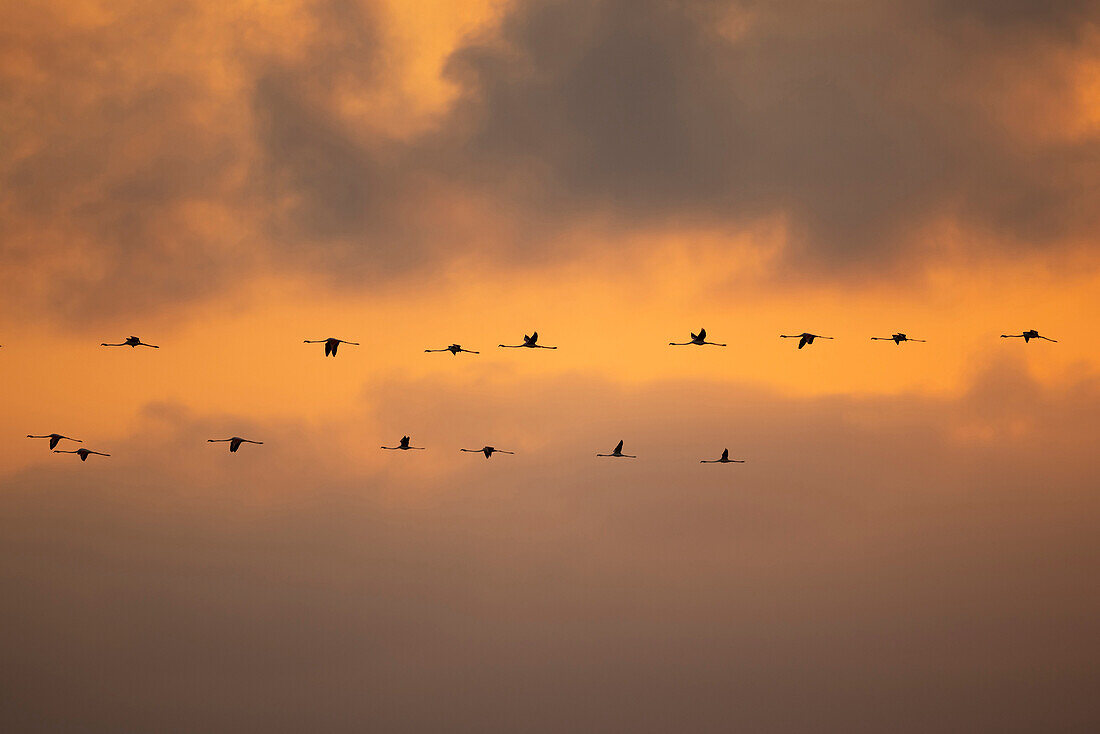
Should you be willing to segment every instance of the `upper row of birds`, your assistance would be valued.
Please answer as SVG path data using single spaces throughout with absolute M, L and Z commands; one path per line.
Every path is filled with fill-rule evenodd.
M 86 461 L 89 455 L 106 456 L 110 454 L 83 448 L 72 450 L 60 450 L 56 448 L 62 439 L 82 443 L 81 440 L 55 433 L 41 435 L 27 434 L 28 438 L 49 439 L 49 448 L 56 453 L 69 453 L 78 455 L 81 461 Z M 698 333 L 691 333 L 690 340 L 683 342 L 669 342 L 669 346 L 711 346 L 726 347 L 727 344 L 707 341 L 707 331 L 701 327 Z M 341 344 L 360 346 L 355 342 L 330 337 L 316 340 L 303 340 L 308 344 L 324 344 L 325 355 L 335 357 Z M 557 349 L 557 347 L 538 344 L 539 335 L 537 330 L 530 335 L 524 335 L 522 344 L 499 344 L 498 348 Z M 816 339 L 833 339 L 834 337 L 805 332 L 791 335 L 781 334 L 780 338 L 798 338 L 798 350 L 813 344 Z M 229 442 L 229 451 L 236 453 L 244 443 L 262 445 L 263 441 L 256 441 L 236 436 L 222 439 L 207 439 L 210 443 Z M 144 347 L 156 349 L 160 346 L 146 343 L 136 336 L 130 336 L 120 343 L 101 343 L 106 347 Z M 1002 334 L 1000 338 L 1023 338 L 1026 343 L 1033 339 L 1054 342 L 1058 341 L 1042 335 L 1032 328 L 1019 334 Z M 893 341 L 897 346 L 904 342 L 925 342 L 926 340 L 913 338 L 900 332 L 887 337 L 871 337 L 872 340 Z M 488 459 L 495 453 L 508 454 L 516 453 L 487 445 L 479 449 L 460 448 L 460 452 L 481 453 Z M 638 456 L 623 453 L 624 440 L 620 440 L 610 453 L 597 453 L 596 457 L 625 458 L 634 459 Z M 479 351 L 467 349 L 456 343 L 440 349 L 425 349 L 424 352 L 450 352 L 453 356 L 459 353 L 479 354 Z M 410 437 L 405 434 L 395 446 L 380 446 L 385 450 L 424 450 L 425 447 L 412 446 Z M 745 459 L 730 459 L 728 449 L 724 449 L 719 459 L 699 461 L 701 463 L 745 463 Z

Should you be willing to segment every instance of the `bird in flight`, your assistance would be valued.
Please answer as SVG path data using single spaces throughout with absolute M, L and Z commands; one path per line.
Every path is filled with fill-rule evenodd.
M 728 448 L 723 450 L 721 457 L 716 460 L 700 460 L 700 463 L 745 463 L 745 460 L 734 460 L 729 458 L 729 453 Z
M 808 333 L 801 333 L 803 334 L 791 335 L 780 335 L 781 338 L 799 338 L 798 349 L 801 349 L 808 344 L 812 344 L 815 338 L 828 339 L 833 339 L 833 337 L 824 336 Z
M 145 343 L 141 341 L 139 337 L 135 336 L 129 336 L 121 343 L 115 344 L 105 343 L 101 343 L 101 346 L 117 347 L 126 346 L 134 347 L 141 346 L 152 348 L 159 348 L 159 346 Z
M 872 340 L 879 340 L 894 341 L 896 345 L 900 345 L 900 343 L 904 341 L 913 342 L 925 342 L 926 340 L 917 339 L 908 337 L 905 333 L 896 333 L 889 337 L 871 337 Z
M 1040 335 L 1037 330 L 1032 329 L 1019 334 L 1014 334 L 1010 335 L 1002 333 L 1001 338 L 1018 338 L 1022 337 L 1026 343 L 1033 339 L 1043 339 L 1048 341 L 1057 342 L 1056 340 Z
M 479 352 L 462 348 L 462 346 L 458 344 L 453 344 L 441 349 L 425 349 L 424 352 L 450 352 L 454 357 L 458 353 L 463 352 L 475 354 L 479 354 Z
M 246 439 L 239 437 L 230 437 L 232 438 L 220 439 L 208 439 L 207 442 L 229 442 L 229 452 L 237 452 L 240 447 L 243 443 L 249 443 L 262 445 L 263 441 L 255 441 Z
M 525 334 L 523 340 L 523 344 L 513 345 L 498 344 L 498 347 L 507 348 L 530 348 L 553 349 L 557 349 L 557 346 L 545 346 L 537 344 L 538 336 L 538 332 L 536 331 L 529 336 Z
M 324 343 L 325 356 L 336 356 L 338 348 L 341 343 L 358 346 L 358 343 L 343 340 L 335 338 L 326 338 L 328 339 L 316 340 L 304 340 L 304 343 L 310 344 L 315 343 Z
M 27 437 L 37 439 L 47 438 L 50 439 L 49 444 L 49 449 L 55 449 L 60 440 L 68 440 L 76 442 L 83 442 L 80 440 L 65 436 L 60 434 L 53 433 L 46 435 L 34 435 L 28 434 Z
M 605 457 L 628 458 L 638 458 L 634 455 L 627 455 L 622 453 L 624 441 L 620 440 L 613 451 L 609 454 L 596 454 L 597 457 Z
M 400 439 L 399 445 L 391 447 L 381 446 L 380 448 L 387 450 L 424 450 L 424 447 L 414 447 L 410 445 L 410 437 L 406 435 Z
M 110 454 L 94 451 L 84 448 L 70 451 L 66 450 L 54 450 L 54 453 L 66 453 L 77 454 L 82 462 L 86 460 L 89 455 L 110 456 Z
M 713 345 L 722 347 L 726 347 L 726 344 L 705 341 L 707 334 L 705 329 L 702 327 L 698 333 L 691 333 L 691 340 L 683 343 L 669 342 L 669 345 L 677 346 L 690 345 Z
M 489 459 L 494 453 L 511 454 L 515 453 L 511 451 L 500 450 L 492 446 L 486 446 L 480 449 L 469 449 L 463 448 L 459 450 L 462 452 L 483 453 L 486 459 Z

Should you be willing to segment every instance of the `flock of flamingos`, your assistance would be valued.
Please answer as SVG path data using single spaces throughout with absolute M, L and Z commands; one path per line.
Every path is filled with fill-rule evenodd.
M 110 454 L 83 448 L 72 450 L 62 450 L 56 448 L 61 440 L 83 443 L 81 440 L 55 433 L 43 435 L 26 435 L 30 439 L 49 439 L 49 448 L 55 452 L 75 454 L 84 462 L 91 455 L 106 456 Z M 360 345 L 357 343 L 331 337 L 317 340 L 303 340 L 306 344 L 324 343 L 325 355 L 335 357 L 341 344 Z M 523 343 L 513 345 L 499 344 L 498 348 L 557 349 L 557 347 L 538 344 L 538 331 L 523 336 Z M 726 348 L 726 344 L 707 341 L 707 331 L 701 328 L 698 333 L 692 333 L 689 342 L 669 342 L 670 346 L 710 345 Z M 229 451 L 236 453 L 244 443 L 260 445 L 264 442 L 236 437 L 206 440 L 212 443 L 225 442 L 229 444 Z M 831 337 L 805 332 L 800 334 L 784 335 L 779 337 L 799 339 L 798 350 L 814 343 L 815 339 L 834 339 Z M 120 343 L 101 343 L 106 347 L 144 347 L 156 349 L 160 346 L 142 342 L 138 336 L 130 336 Z M 1018 334 L 1002 334 L 1000 338 L 1023 338 L 1026 343 L 1033 339 L 1056 342 L 1057 340 L 1040 335 L 1037 330 L 1031 329 Z M 507 454 L 515 453 L 487 445 L 479 449 L 461 448 L 460 452 L 481 453 L 488 460 L 494 453 Z M 424 450 L 425 447 L 412 446 L 410 437 L 405 434 L 395 446 L 381 446 L 382 450 Z M 424 352 L 449 352 L 454 356 L 460 353 L 480 354 L 478 351 L 466 349 L 457 343 L 438 349 L 425 349 Z M 925 340 L 912 338 L 900 332 L 887 337 L 871 337 L 872 340 L 893 341 L 897 346 L 904 342 L 924 342 Z M 627 458 L 634 459 L 638 456 L 623 453 L 624 443 L 622 439 L 609 454 L 596 453 L 596 457 Z M 745 463 L 744 459 L 730 459 L 728 449 L 724 449 L 719 459 L 699 461 L 701 463 Z

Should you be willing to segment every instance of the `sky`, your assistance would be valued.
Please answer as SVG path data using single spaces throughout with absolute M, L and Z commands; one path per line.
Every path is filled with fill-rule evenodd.
M 0 5 L 0 727 L 6 730 L 605 732 L 1095 732 L 1100 606 L 1096 427 L 1100 409 L 1100 290 L 1100 5 L 1086 0 L 743 0 L 234 0 L 149 3 L 34 0 Z M 73 435 L 110 458 L 54 454 L 25 434 Z M 702 327 L 725 347 L 668 347 Z M 204 439 L 236 435 L 265 442 L 233 453 Z M 554 350 L 499 350 L 535 330 Z M 801 349 L 777 336 L 806 331 L 836 337 Z M 303 339 L 350 339 L 334 360 Z M 595 459 L 622 438 L 637 461 Z M 160 349 L 100 348 L 134 333 Z M 489 459 L 457 451 L 489 444 L 517 453 Z M 380 452 L 406 433 L 426 452 Z M 1035 328 L 1058 343 L 998 338 Z M 745 465 L 704 465 L 726 448 Z M 481 354 L 423 353 L 456 342 Z M 927 343 L 870 341 L 900 331 Z

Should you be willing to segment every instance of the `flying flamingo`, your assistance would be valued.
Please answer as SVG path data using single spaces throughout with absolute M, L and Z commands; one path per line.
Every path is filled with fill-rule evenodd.
M 462 452 L 483 453 L 486 459 L 489 459 L 495 453 L 510 454 L 514 454 L 514 452 L 501 450 L 491 446 L 486 446 L 481 449 L 469 449 L 463 448 L 459 450 Z
M 441 349 L 425 349 L 424 352 L 450 352 L 454 357 L 458 353 L 463 352 L 475 354 L 479 354 L 479 352 L 462 348 L 460 344 L 454 344 Z
M 124 342 L 116 344 L 105 343 L 101 343 L 101 346 L 117 347 L 126 346 L 134 347 L 141 346 L 152 348 L 159 348 L 159 346 L 145 343 L 141 341 L 139 337 L 133 336 L 129 336 Z
M 687 342 L 681 343 L 670 342 L 669 345 L 677 346 L 690 345 L 713 345 L 722 347 L 726 347 L 728 345 L 706 341 L 706 329 L 701 328 L 698 334 L 694 333 L 691 333 L 691 340 Z
M 597 457 L 633 458 L 638 458 L 634 455 L 627 455 L 622 453 L 624 441 L 620 440 L 611 454 L 596 454 Z
M 1024 332 L 1018 335 L 1012 335 L 1002 334 L 1000 338 L 1024 338 L 1026 344 L 1032 339 L 1043 339 L 1048 341 L 1057 342 L 1056 340 L 1040 335 L 1037 330 L 1032 329 Z
M 399 445 L 392 447 L 381 446 L 380 448 L 387 450 L 424 450 L 425 447 L 414 447 L 410 445 L 410 437 L 406 435 L 400 439 Z
M 230 452 L 237 452 L 241 445 L 241 444 L 246 443 L 258 444 L 262 445 L 263 441 L 254 441 L 238 437 L 230 437 L 232 438 L 220 439 L 208 439 L 207 442 L 229 442 L 230 446 L 229 447 Z
M 94 451 L 84 448 L 71 451 L 63 450 L 54 450 L 54 453 L 66 453 L 77 454 L 80 458 L 82 462 L 86 460 L 89 455 L 110 456 L 110 454 Z
M 342 343 L 358 346 L 358 343 L 343 340 L 335 338 L 326 338 L 328 339 L 316 340 L 304 340 L 304 343 L 312 344 L 313 343 L 324 343 L 325 356 L 336 356 L 339 345 Z
M 804 333 L 796 335 L 780 335 L 781 338 L 799 338 L 800 340 L 798 345 L 798 349 L 801 349 L 808 344 L 812 344 L 815 338 L 828 339 L 833 339 L 833 337 L 822 336 L 809 333 Z
M 907 335 L 903 333 L 896 333 L 889 337 L 871 337 L 872 340 L 879 340 L 894 341 L 896 345 L 900 345 L 900 343 L 904 341 L 913 342 L 924 342 L 927 340 L 916 339 L 907 337 Z
M 83 442 L 80 440 L 65 436 L 60 434 L 53 433 L 46 435 L 27 435 L 28 438 L 33 438 L 37 439 L 46 438 L 50 439 L 49 444 L 49 449 L 55 449 L 61 439 L 77 442 Z
M 745 463 L 745 460 L 734 460 L 729 458 L 729 453 L 728 448 L 723 450 L 721 457 L 716 460 L 700 460 L 700 463 Z
M 499 344 L 498 347 L 507 348 L 531 348 L 554 349 L 558 348 L 555 346 L 545 346 L 537 344 L 538 332 L 536 331 L 529 336 L 525 334 L 524 337 L 523 344 L 515 345 L 511 345 Z

